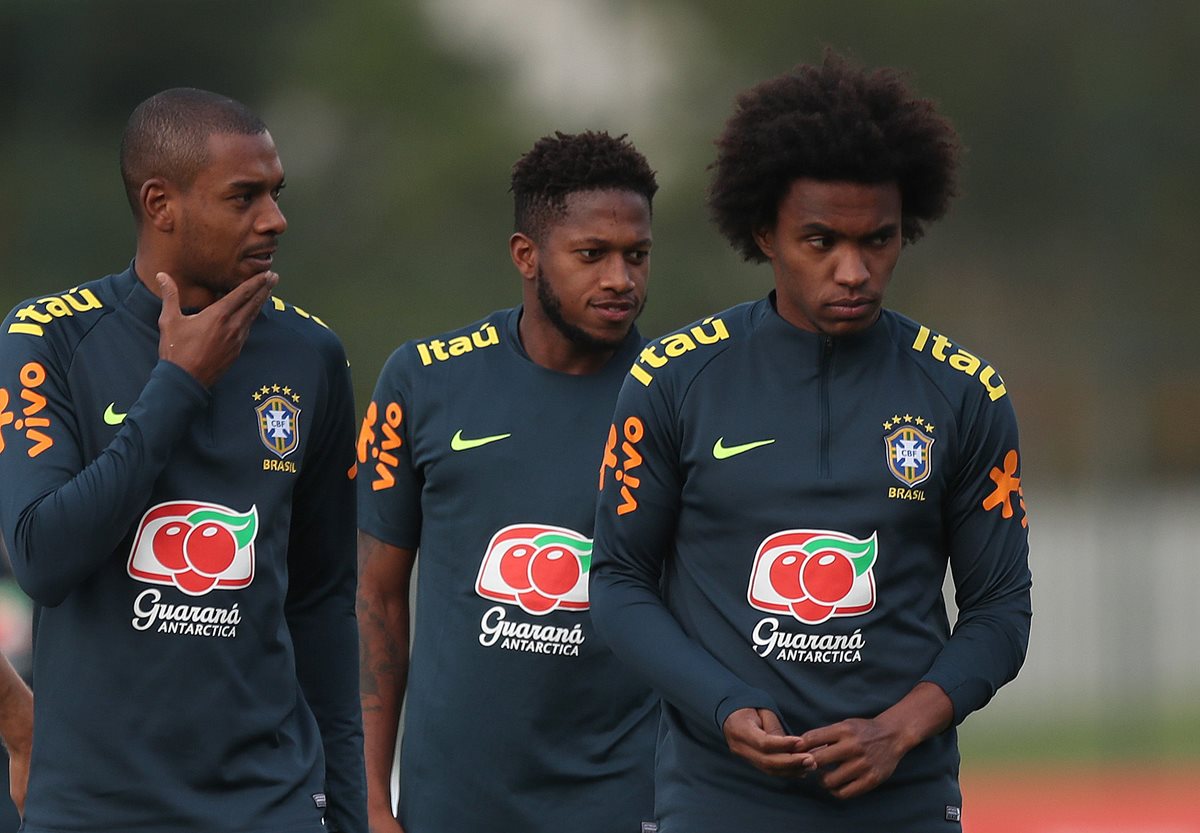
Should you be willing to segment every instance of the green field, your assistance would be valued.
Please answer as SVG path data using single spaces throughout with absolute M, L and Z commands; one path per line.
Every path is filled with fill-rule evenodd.
M 1200 764 L 1200 710 L 1193 704 L 1182 705 L 1139 715 L 1131 708 L 1049 719 L 1033 715 L 1019 722 L 1011 720 L 998 721 L 970 718 L 960 728 L 960 746 L 964 760 L 982 764 L 1002 764 L 1022 762 L 1063 762 L 1098 763 L 1114 760 L 1179 764 Z

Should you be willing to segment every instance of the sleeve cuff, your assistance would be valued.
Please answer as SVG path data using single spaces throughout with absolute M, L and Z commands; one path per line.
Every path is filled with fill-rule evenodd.
M 748 687 L 746 689 L 725 697 L 718 703 L 715 713 L 716 727 L 718 731 L 723 733 L 723 726 L 728 717 L 734 712 L 743 708 L 768 709 L 779 715 L 779 709 L 771 696 L 764 691 Z
M 953 676 L 932 672 L 922 677 L 922 682 L 930 682 L 940 687 L 950 699 L 953 707 L 953 725 L 958 726 L 970 714 L 985 705 L 991 698 L 994 692 L 987 682 L 977 677 L 969 677 Z

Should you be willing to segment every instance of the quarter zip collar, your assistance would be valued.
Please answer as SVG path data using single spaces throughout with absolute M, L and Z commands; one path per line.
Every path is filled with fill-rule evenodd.
M 769 295 L 755 306 L 753 313 L 755 326 L 764 328 L 776 338 L 782 339 L 783 343 L 796 344 L 802 355 L 820 357 L 824 351 L 826 342 L 832 344 L 838 355 L 853 355 L 868 351 L 874 345 L 887 340 L 889 312 L 885 309 L 871 326 L 859 332 L 841 336 L 829 336 L 795 326 L 778 314 L 776 300 L 776 291 L 771 291 Z
M 873 362 L 889 337 L 891 315 L 884 309 L 877 321 L 863 331 L 836 337 L 799 328 L 784 319 L 777 312 L 775 291 L 756 305 L 751 314 L 757 327 L 763 331 L 773 348 L 779 344 L 786 349 L 787 361 L 794 362 L 797 369 L 805 368 L 816 374 L 816 384 L 818 424 L 813 427 L 819 432 L 819 450 L 816 476 L 822 480 L 831 480 L 835 475 L 831 451 L 834 427 L 839 416 L 838 405 L 839 381 L 857 362 Z
M 135 272 L 133 261 L 126 270 L 115 277 L 114 288 L 117 297 L 133 317 L 157 332 L 162 305 L 161 299 L 155 295 L 144 285 Z

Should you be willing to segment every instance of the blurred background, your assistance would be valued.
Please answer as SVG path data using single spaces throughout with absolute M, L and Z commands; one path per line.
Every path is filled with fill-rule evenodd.
M 770 268 L 742 264 L 709 224 L 703 202 L 713 147 L 737 91 L 835 47 L 870 65 L 899 65 L 956 122 L 967 147 L 960 197 L 948 216 L 901 258 L 888 304 L 962 344 L 1000 369 L 1022 422 L 1022 479 L 1029 510 L 1035 590 L 1034 638 L 1023 674 L 961 728 L 967 831 L 1196 833 L 1200 811 L 1183 799 L 1200 781 L 1200 510 L 1200 283 L 1193 274 L 1200 207 L 1199 3 L 1067 0 L 856 2 L 775 0 L 359 0 L 343 3 L 219 0 L 0 0 L 0 307 L 122 269 L 133 255 L 133 230 L 116 166 L 120 131 L 136 103 L 169 85 L 199 86 L 237 97 L 266 118 L 288 173 L 283 205 L 291 225 L 277 259 L 281 297 L 320 316 L 342 336 L 353 364 L 360 410 L 388 353 L 400 342 L 467 323 L 518 299 L 518 278 L 508 259 L 510 165 L 542 134 L 593 128 L 628 134 L 659 173 L 650 303 L 640 326 L 650 336 L 770 290 Z M 28 605 L 16 590 L 0 587 L 0 645 L 19 665 L 28 646 Z

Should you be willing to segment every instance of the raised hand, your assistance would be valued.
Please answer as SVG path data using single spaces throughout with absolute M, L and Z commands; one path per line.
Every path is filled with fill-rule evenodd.
M 164 271 L 156 275 L 161 290 L 162 308 L 159 319 L 160 340 L 159 357 L 177 364 L 207 388 L 211 388 L 241 352 L 254 319 L 279 279 L 276 273 L 268 271 L 255 275 L 209 306 L 192 315 L 184 315 L 180 306 L 178 288 L 173 278 Z

